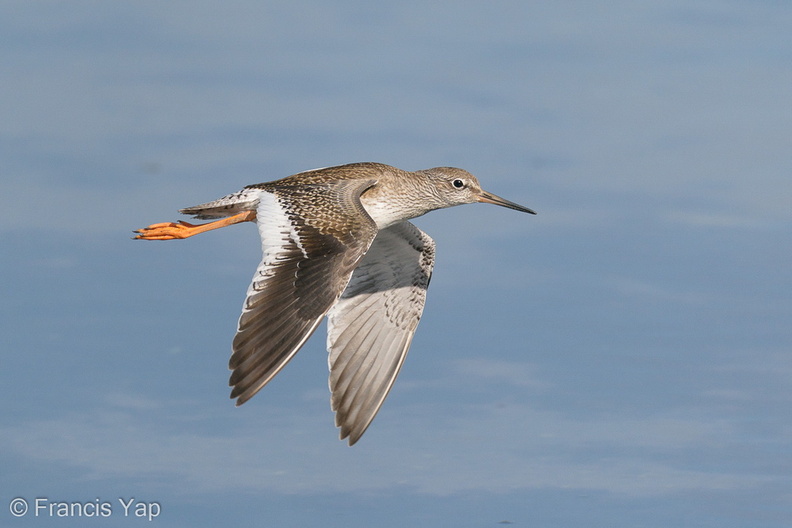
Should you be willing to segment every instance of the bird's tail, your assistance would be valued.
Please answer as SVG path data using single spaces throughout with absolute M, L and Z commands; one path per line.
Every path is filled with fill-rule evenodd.
M 258 192 L 250 189 L 243 189 L 243 190 L 223 197 L 213 201 L 179 210 L 180 213 L 193 216 L 199 219 L 214 219 L 228 217 L 246 211 L 255 210 L 258 204 Z

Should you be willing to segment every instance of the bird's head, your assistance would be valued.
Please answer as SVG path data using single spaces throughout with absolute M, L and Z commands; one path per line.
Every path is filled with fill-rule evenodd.
M 494 204 L 532 214 L 537 213 L 530 209 L 483 190 L 475 176 L 462 169 L 451 167 L 438 167 L 417 172 L 425 175 L 433 184 L 435 198 L 438 202 L 438 207 L 446 207 L 477 202 Z

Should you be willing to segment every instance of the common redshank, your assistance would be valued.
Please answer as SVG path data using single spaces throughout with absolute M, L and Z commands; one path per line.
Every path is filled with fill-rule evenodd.
M 154 224 L 137 231 L 136 239 L 151 240 L 180 239 L 236 223 L 256 221 L 262 242 L 263 258 L 248 289 L 229 361 L 231 394 L 239 406 L 251 398 L 281 370 L 309 338 L 323 318 L 327 315 L 331 402 L 341 439 L 354 445 L 372 422 L 398 375 L 422 313 L 434 263 L 435 243 L 430 237 L 407 220 L 437 209 L 475 202 L 491 203 L 528 213 L 535 211 L 484 191 L 475 177 L 460 168 L 442 167 L 410 172 L 383 164 L 366 162 L 305 171 L 279 180 L 247 186 L 240 191 L 201 205 L 180 209 L 180 213 L 214 221 L 198 225 L 182 222 Z

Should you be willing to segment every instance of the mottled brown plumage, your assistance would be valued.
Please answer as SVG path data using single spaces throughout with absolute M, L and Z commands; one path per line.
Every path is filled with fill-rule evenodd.
M 201 219 L 220 219 L 206 224 L 194 225 L 185 222 L 154 224 L 141 230 L 136 238 L 152 240 L 183 239 L 198 233 L 244 221 L 257 221 L 264 256 L 248 289 L 230 357 L 232 396 L 239 406 L 251 398 L 278 373 L 309 337 L 327 314 L 331 401 L 340 435 L 353 445 L 369 426 L 393 384 L 409 348 L 424 305 L 434 262 L 435 245 L 431 238 L 406 220 L 436 209 L 472 202 L 491 203 L 534 214 L 531 210 L 483 191 L 475 177 L 461 169 L 445 167 L 409 172 L 379 163 L 357 163 L 299 173 L 279 180 L 247 186 L 240 191 L 208 203 L 180 210 Z

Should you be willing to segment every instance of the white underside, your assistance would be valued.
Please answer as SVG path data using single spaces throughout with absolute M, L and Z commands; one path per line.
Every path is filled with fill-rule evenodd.
M 381 201 L 367 201 L 364 194 L 361 198 L 361 203 L 366 211 L 376 223 L 378 229 L 381 230 L 419 215 L 409 215 L 399 208 L 395 207 L 391 204 L 385 203 Z

